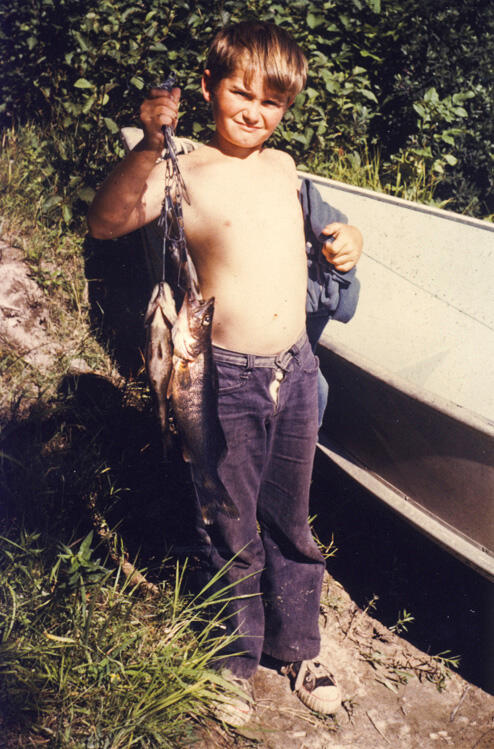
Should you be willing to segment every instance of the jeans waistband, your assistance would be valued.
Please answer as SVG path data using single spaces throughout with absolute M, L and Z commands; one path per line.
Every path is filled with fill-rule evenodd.
M 308 341 L 305 329 L 297 341 L 287 349 L 275 355 L 265 356 L 250 354 L 245 354 L 233 351 L 216 346 L 212 346 L 214 360 L 219 362 L 232 364 L 250 369 L 257 367 L 261 367 L 272 368 L 277 367 L 281 369 L 285 369 L 293 358 L 298 356 L 303 347 Z

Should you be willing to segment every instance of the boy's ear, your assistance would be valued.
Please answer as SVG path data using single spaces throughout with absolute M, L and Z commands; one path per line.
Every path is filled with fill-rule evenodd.
M 211 75 L 210 70 L 206 69 L 203 74 L 201 81 L 201 87 L 203 95 L 206 102 L 210 103 L 212 98 L 211 85 Z

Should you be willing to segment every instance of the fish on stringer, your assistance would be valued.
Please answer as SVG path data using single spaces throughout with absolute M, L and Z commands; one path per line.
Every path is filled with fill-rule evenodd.
M 184 460 L 190 463 L 194 481 L 201 490 L 203 519 L 206 524 L 212 523 L 219 511 L 232 518 L 238 519 L 238 512 L 218 474 L 218 466 L 226 445 L 222 428 L 218 416 L 211 336 L 214 307 L 214 297 L 204 300 L 187 293 L 172 331 L 173 341 L 173 363 L 169 389 L 175 417 L 182 440 Z
M 202 300 L 196 269 L 186 245 L 182 206 L 183 199 L 190 203 L 186 187 L 180 171 L 173 139 L 173 128 L 164 125 L 166 159 L 164 199 L 158 223 L 163 232 L 163 271 L 162 280 L 153 293 L 146 316 L 150 345 L 146 352 L 146 360 L 149 364 L 148 371 L 156 397 L 165 443 L 169 438 L 167 398 L 171 401 L 176 425 L 182 439 L 184 460 L 190 463 L 194 481 L 202 490 L 203 501 L 202 510 L 204 523 L 211 524 L 219 511 L 238 520 L 238 512 L 218 474 L 218 465 L 226 446 L 225 439 L 218 414 L 211 338 L 215 299 Z M 167 301 L 169 295 L 173 298 L 170 287 L 165 282 L 165 268 L 167 255 L 174 269 L 176 292 L 184 297 L 177 318 L 173 322 Z M 176 84 L 173 74 L 159 87 L 169 91 Z
M 154 288 L 147 309 L 144 322 L 146 330 L 145 359 L 146 369 L 156 409 L 160 422 L 163 446 L 163 453 L 166 461 L 172 442 L 168 404 L 168 389 L 172 368 L 173 347 L 172 342 L 172 328 L 177 318 L 173 293 L 168 283 L 161 281 Z

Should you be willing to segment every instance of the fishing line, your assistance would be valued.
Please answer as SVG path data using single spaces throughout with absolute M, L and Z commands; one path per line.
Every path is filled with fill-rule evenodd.
M 162 283 L 165 279 L 166 254 L 168 250 L 177 270 L 178 279 L 177 284 L 184 292 L 188 292 L 193 299 L 201 299 L 196 269 L 187 248 L 184 225 L 182 205 L 184 200 L 190 205 L 190 201 L 186 186 L 179 168 L 174 139 L 174 129 L 170 126 L 162 126 L 165 142 L 164 154 L 165 168 L 165 190 L 158 225 L 163 232 L 162 257 Z M 158 88 L 163 90 L 170 91 L 176 86 L 176 76 L 172 73 Z

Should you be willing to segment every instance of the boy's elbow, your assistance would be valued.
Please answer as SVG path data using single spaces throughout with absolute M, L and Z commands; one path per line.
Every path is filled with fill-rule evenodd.
M 87 217 L 87 222 L 89 234 L 92 238 L 100 240 L 112 239 L 120 235 L 113 221 L 112 222 L 106 221 L 100 217 L 96 211 L 91 207 L 89 210 Z
M 100 240 L 105 240 L 114 238 L 117 235 L 108 230 L 101 229 L 92 225 L 88 220 L 88 232 L 89 236 L 95 239 Z

